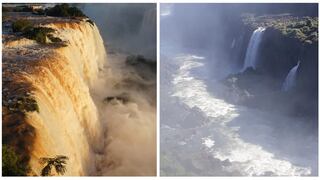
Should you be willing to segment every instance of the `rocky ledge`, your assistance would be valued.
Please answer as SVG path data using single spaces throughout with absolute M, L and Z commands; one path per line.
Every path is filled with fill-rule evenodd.
M 293 16 L 289 14 L 271 15 L 255 16 L 252 14 L 243 14 L 243 20 L 244 24 L 249 26 L 255 29 L 259 27 L 271 28 L 280 31 L 283 35 L 291 38 L 295 38 L 300 40 L 301 42 L 309 44 L 318 43 L 318 17 L 311 17 L 307 16 L 301 17 L 297 16 Z

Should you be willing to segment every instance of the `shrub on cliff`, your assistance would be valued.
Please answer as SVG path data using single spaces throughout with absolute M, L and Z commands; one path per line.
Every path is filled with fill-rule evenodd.
M 20 157 L 16 154 L 12 148 L 6 145 L 3 145 L 2 148 L 2 176 L 26 176 L 30 169 L 25 163 L 23 163 Z
M 34 10 L 30 7 L 25 5 L 20 5 L 22 6 L 14 6 L 16 7 L 10 6 L 11 7 L 7 6 L 2 6 L 2 10 L 4 10 L 1 12 L 31 12 Z
M 25 5 L 21 5 L 23 6 L 18 6 L 14 7 L 13 11 L 16 12 L 32 12 L 32 8 Z
M 40 43 L 45 44 L 47 41 L 47 37 L 49 34 L 50 33 L 54 32 L 54 29 L 45 27 L 37 27 L 30 29 L 31 30 L 25 32 L 24 34 L 27 38 L 35 40 Z
M 13 32 L 21 32 L 23 36 L 29 39 L 36 40 L 38 43 L 45 44 L 47 43 L 47 39 L 51 39 L 49 40 L 54 43 L 58 43 L 62 44 L 62 40 L 60 38 L 56 37 L 55 37 L 50 33 L 53 33 L 55 30 L 51 28 L 45 27 L 33 27 L 31 22 L 27 20 L 18 20 L 14 22 L 12 26 Z
M 289 37 L 294 38 L 296 38 L 300 40 L 300 41 L 304 41 L 306 39 L 307 35 L 303 32 L 303 28 L 299 29 L 300 28 L 284 28 L 282 29 L 281 30 L 282 34 Z
M 13 32 L 25 32 L 31 29 L 32 27 L 32 23 L 30 21 L 23 19 L 15 21 L 12 25 L 12 28 Z
M 60 4 L 62 5 L 57 5 L 53 7 L 46 10 L 46 14 L 49 16 L 64 17 L 86 17 L 84 13 L 76 7 L 71 7 L 67 4 Z
M 3 100 L 3 106 L 7 107 L 10 111 L 19 112 L 30 112 L 34 111 L 39 112 L 39 107 L 36 101 L 32 96 L 28 95 L 17 95 L 7 99 L 6 100 L 6 96 Z
M 59 43 L 63 41 L 59 38 L 57 37 L 55 37 L 51 34 L 50 33 L 47 37 L 51 40 L 51 42 L 55 43 Z
M 246 25 L 249 25 L 255 28 L 259 27 L 260 26 L 267 27 L 271 27 L 278 30 L 284 35 L 289 37 L 298 39 L 299 41 L 304 43 L 311 44 L 318 41 L 318 17 L 307 17 L 309 16 L 301 17 L 297 17 L 285 15 L 277 16 L 251 16 L 242 15 L 243 21 Z
M 305 26 L 301 28 L 301 31 L 306 34 L 310 33 L 310 29 L 309 26 Z
M 79 9 L 76 7 L 70 7 L 68 10 L 69 16 L 76 17 L 86 17 L 84 13 Z
M 310 34 L 307 38 L 307 40 L 310 40 L 314 42 L 318 41 L 318 33 L 316 32 L 314 32 Z
M 308 24 L 304 21 L 299 21 L 297 22 L 292 24 L 292 27 L 295 28 L 301 28 L 307 25 Z

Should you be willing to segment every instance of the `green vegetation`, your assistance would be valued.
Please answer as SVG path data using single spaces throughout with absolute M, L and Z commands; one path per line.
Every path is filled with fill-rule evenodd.
M 4 99 L 3 104 L 3 106 L 7 107 L 10 111 L 21 112 L 30 112 L 34 111 L 39 112 L 39 107 L 36 101 L 33 97 L 28 94 L 24 95 L 25 96 L 17 95 L 13 96 L 7 99 Z
M 50 42 L 57 43 L 62 42 L 62 40 L 60 38 L 56 37 L 55 38 L 52 34 L 48 34 L 47 37 L 52 41 Z
M 30 39 L 35 40 L 40 43 L 44 44 L 47 43 L 47 38 L 49 34 L 54 32 L 54 29 L 45 27 L 36 27 L 29 29 L 30 30 L 24 32 L 24 36 Z
M 16 21 L 12 24 L 12 28 L 13 32 L 25 32 L 31 29 L 32 27 L 32 23 L 29 21 L 25 19 L 21 19 Z
M 33 14 L 40 15 L 45 15 L 59 17 L 86 17 L 84 13 L 79 9 L 76 7 L 72 7 L 68 5 L 70 4 L 63 3 L 65 4 L 60 4 L 53 6 L 55 7 L 44 9 L 32 9 L 32 7 L 27 5 L 24 5 L 13 7 L 2 6 L 2 12 L 32 12 Z
M 281 32 L 285 35 L 288 35 L 290 37 L 295 37 L 299 39 L 306 39 L 306 35 L 299 29 L 292 28 L 294 29 L 289 28 L 284 30 Z
M 65 162 L 69 159 L 67 156 L 59 155 L 55 156 L 57 157 L 51 158 L 40 158 L 40 163 L 43 164 L 47 164 L 44 167 L 41 172 L 41 176 L 49 176 L 51 175 L 51 171 L 52 167 L 55 167 L 56 172 L 60 175 L 61 175 L 65 174 L 66 170 L 66 166 L 67 162 Z
M 318 27 L 318 23 L 317 18 L 313 18 L 307 17 L 302 20 L 296 22 L 292 22 L 288 25 L 285 27 L 283 27 L 279 28 L 284 35 L 289 35 L 287 36 L 297 38 L 300 40 L 306 43 L 311 43 L 317 41 L 318 41 L 318 32 L 317 34 Z
M 12 28 L 13 32 L 17 33 L 21 33 L 21 35 L 29 39 L 35 40 L 39 43 L 43 44 L 47 44 L 48 43 L 48 39 L 53 43 L 57 45 L 67 46 L 66 45 L 60 38 L 52 36 L 54 29 L 45 27 L 35 27 L 32 22 L 26 19 L 20 19 L 12 23 Z M 32 14 L 40 15 L 44 15 L 60 17 L 69 17 L 73 18 L 78 17 L 84 17 L 88 18 L 83 14 L 83 12 L 76 7 L 71 7 L 67 4 L 61 4 L 45 10 L 41 9 L 34 10 Z M 12 11 L 12 9 L 5 7 L 1 7 L 3 8 L 3 12 L 7 12 Z M 92 20 L 88 19 L 85 21 L 87 22 L 94 26 L 94 24 Z M 22 7 L 27 8 L 27 5 Z
M 26 176 L 30 169 L 25 163 L 23 163 L 21 159 L 15 152 L 12 148 L 6 145 L 3 145 L 2 148 L 2 176 Z
M 61 17 L 86 17 L 84 13 L 76 7 L 71 7 L 67 4 L 60 4 L 62 5 L 57 5 L 51 8 L 47 9 L 46 10 L 46 15 L 50 16 Z
M 1 12 L 31 12 L 33 11 L 31 7 L 24 5 L 20 5 L 22 6 L 10 7 L 2 6 L 2 10 L 4 10 Z
M 23 6 L 18 6 L 13 9 L 14 12 L 32 12 L 32 8 L 28 7 L 29 6 L 21 5 Z
M 253 27 L 256 28 L 260 26 L 267 27 L 271 27 L 275 29 L 280 31 L 282 34 L 291 38 L 295 38 L 300 40 L 301 42 L 310 44 L 318 41 L 318 17 L 295 17 L 288 14 L 273 15 L 259 16 L 256 17 L 252 14 L 244 14 L 242 17 L 245 24 Z
M 58 37 L 54 37 L 52 34 L 55 30 L 51 28 L 45 27 L 35 27 L 32 23 L 32 22 L 26 19 L 20 19 L 12 23 L 12 28 L 13 32 L 17 33 L 21 33 L 21 35 L 29 39 L 35 40 L 39 43 L 44 44 L 46 44 L 51 41 L 53 43 L 59 45 L 66 46 L 66 44 Z M 75 7 L 71 7 L 67 4 L 61 4 L 45 10 L 40 9 L 33 12 L 34 14 L 43 15 L 62 17 L 86 17 L 82 12 L 82 11 Z M 92 25 L 94 25 L 93 21 L 87 18 L 86 22 L 88 22 Z M 9 9 L 3 7 L 5 11 L 9 11 Z M 49 39 L 50 41 L 47 40 Z
M 34 27 L 30 21 L 23 19 L 22 19 L 14 22 L 12 25 L 13 32 L 21 32 L 23 36 L 29 39 L 36 40 L 38 43 L 45 44 L 48 42 L 47 39 L 50 39 L 51 42 L 56 43 L 62 43 L 62 41 L 60 38 L 56 37 L 55 38 L 52 34 L 55 30 L 51 28 L 45 27 Z

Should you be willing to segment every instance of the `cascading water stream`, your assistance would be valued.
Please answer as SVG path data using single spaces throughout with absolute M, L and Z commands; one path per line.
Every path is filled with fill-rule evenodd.
M 282 86 L 282 91 L 288 91 L 294 87 L 296 83 L 297 71 L 299 67 L 300 63 L 300 61 L 298 61 L 297 65 L 296 65 L 291 69 L 286 77 L 286 78 Z
M 248 68 L 251 67 L 255 69 L 257 64 L 257 56 L 259 48 L 259 46 L 261 42 L 265 28 L 263 27 L 258 27 L 253 33 L 250 39 L 249 44 L 247 49 L 245 58 L 244 65 L 242 69 L 242 71 L 244 71 Z

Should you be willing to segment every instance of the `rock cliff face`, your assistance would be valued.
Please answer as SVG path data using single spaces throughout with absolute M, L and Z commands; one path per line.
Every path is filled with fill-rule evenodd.
M 69 156 L 66 175 L 86 175 L 94 172 L 94 154 L 101 150 L 102 143 L 98 142 L 101 132 L 101 127 L 98 117 L 97 109 L 91 97 L 89 90 L 97 78 L 99 69 L 106 64 L 106 52 L 97 27 L 93 24 L 81 19 L 69 19 L 42 17 L 32 17 L 28 19 L 41 27 L 49 27 L 55 30 L 54 35 L 66 42 L 66 46 L 56 46 L 52 44 L 40 44 L 35 41 L 18 37 L 4 36 L 3 46 L 3 143 L 14 147 L 15 151 L 23 156 L 23 161 L 31 166 L 31 175 L 39 175 L 43 165 L 39 164 L 39 158 L 60 155 Z
M 235 75 L 231 75 L 226 79 L 234 77 L 239 81 L 235 82 L 240 89 L 246 90 L 253 96 L 246 99 L 244 103 L 254 106 L 258 106 L 257 101 L 262 101 L 266 102 L 263 107 L 271 108 L 271 104 L 279 98 L 284 102 L 290 102 L 294 105 L 288 105 L 286 111 L 290 111 L 288 113 L 310 115 L 315 116 L 317 113 L 318 73 L 318 34 L 317 29 L 318 21 L 318 17 L 295 17 L 288 15 L 276 15 L 272 16 L 251 17 L 244 20 L 242 27 L 243 36 L 246 40 L 242 40 L 238 46 L 238 51 L 234 51 L 232 60 L 240 68 L 243 63 L 246 52 L 246 48 L 248 45 L 248 40 L 253 31 L 260 26 L 266 28 L 258 50 L 257 63 L 257 67 L 253 73 L 251 70 Z M 296 87 L 288 93 L 281 92 L 281 87 L 288 73 L 299 61 L 301 62 L 297 72 L 297 78 Z M 286 106 L 284 103 L 282 106 Z

